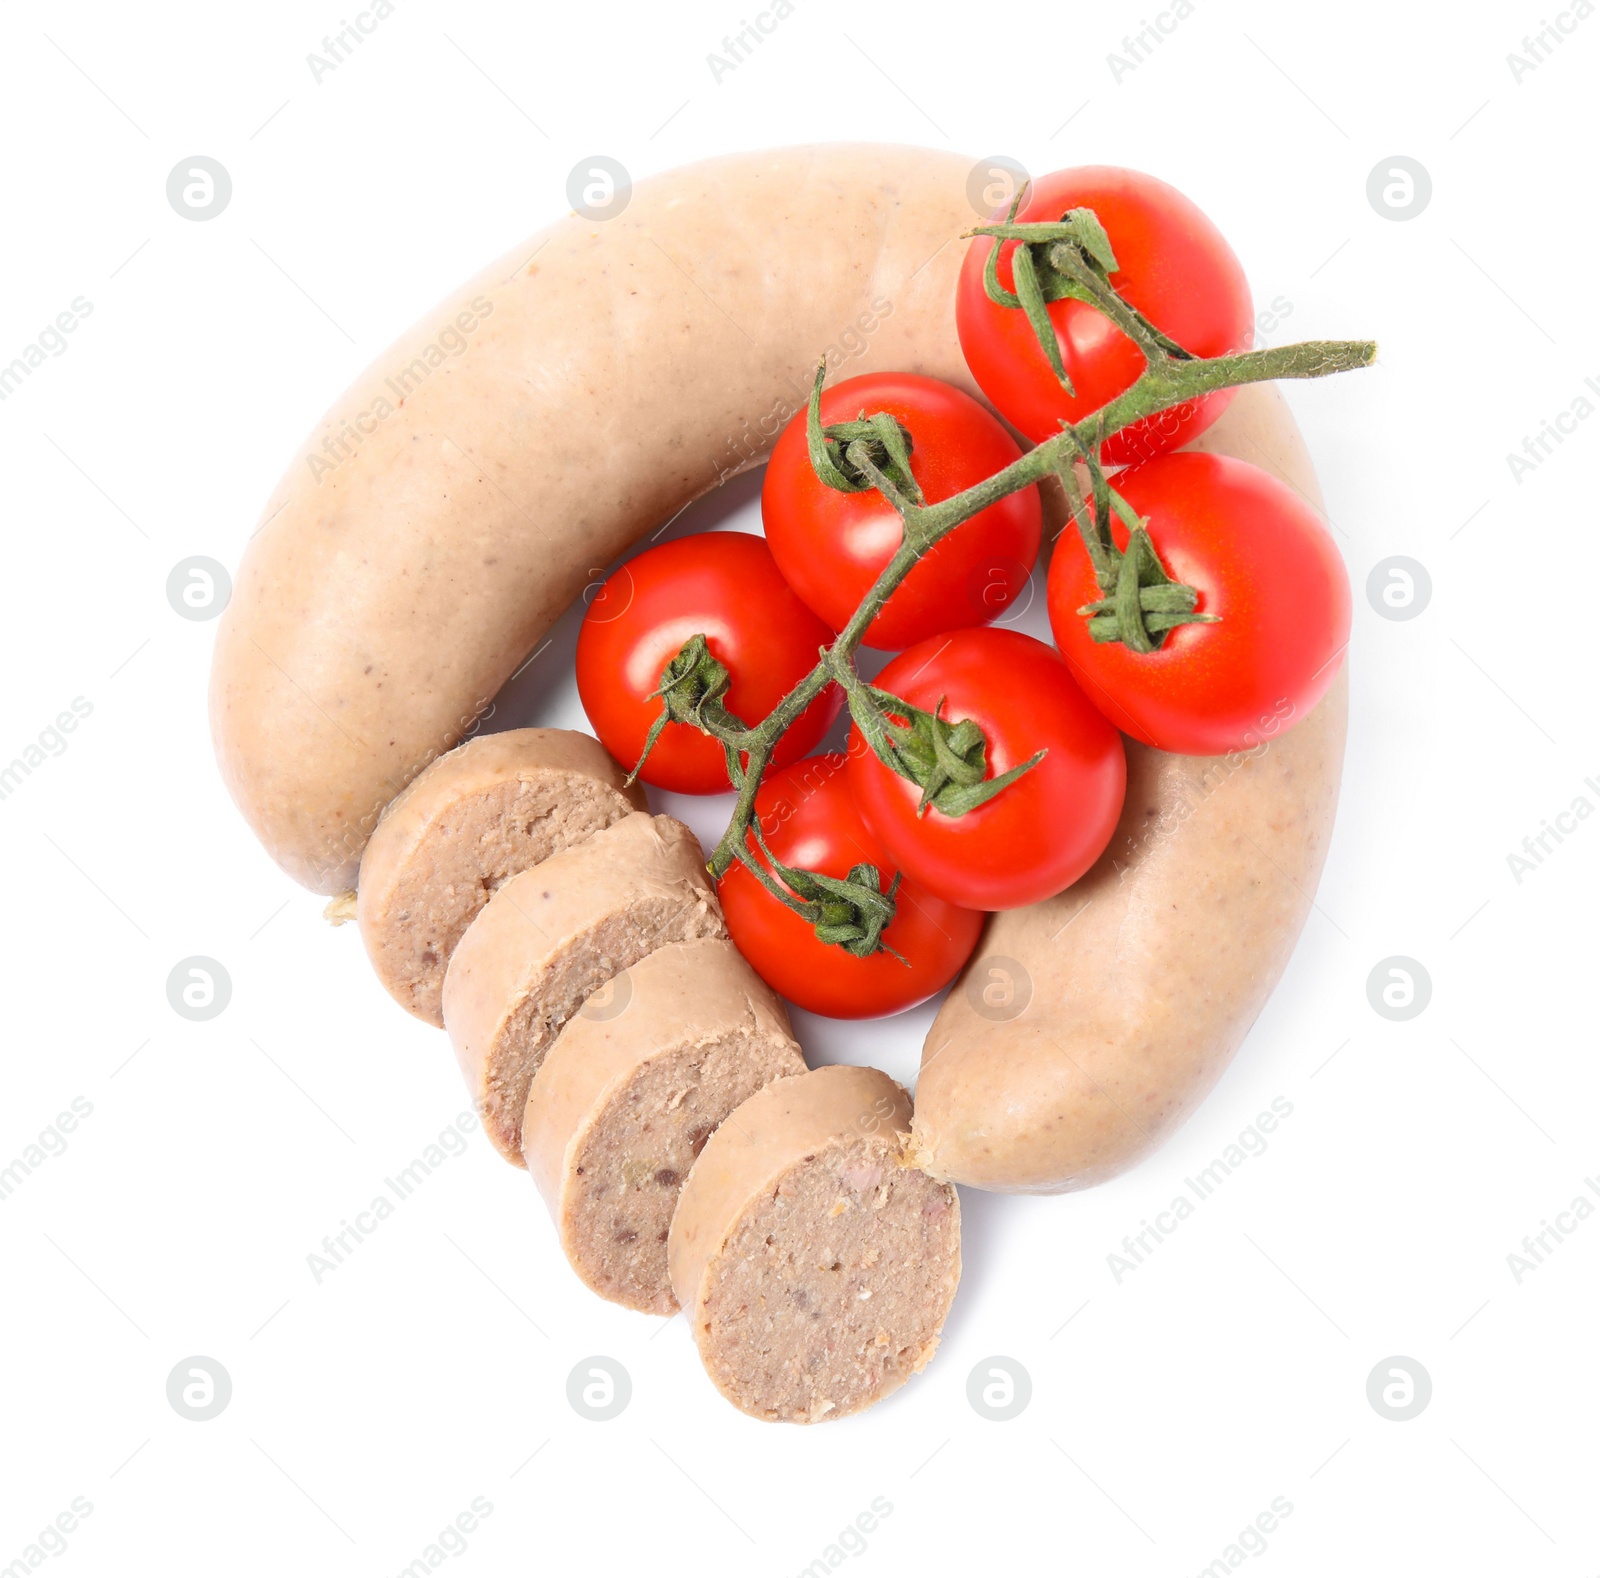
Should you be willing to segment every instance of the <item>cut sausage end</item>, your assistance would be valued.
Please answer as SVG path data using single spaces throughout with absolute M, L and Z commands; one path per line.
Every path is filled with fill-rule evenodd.
M 446 973 L 443 994 L 444 1022 L 490 1140 L 507 1160 L 521 1167 L 522 1122 L 530 1083 L 563 1026 L 608 982 L 660 947 L 698 937 L 725 937 L 727 931 L 706 877 L 699 844 L 688 828 L 671 818 L 634 814 L 511 879 L 496 893 L 463 935 Z
M 461 936 L 506 880 L 645 807 L 641 790 L 625 786 L 625 774 L 594 738 L 578 732 L 554 729 L 523 729 L 475 739 L 433 762 L 388 808 L 364 851 L 356 912 L 366 950 L 382 985 L 410 1014 L 441 1027 L 444 973 Z
M 718 1389 L 744 1412 L 763 1420 L 808 1423 L 856 1413 L 891 1393 L 924 1367 L 936 1349 L 960 1276 L 959 1202 L 954 1189 L 909 1165 L 902 1149 L 911 1106 L 901 1087 L 876 1070 L 834 1066 L 768 1086 L 733 1112 L 708 1143 L 685 1186 L 668 1242 L 674 1287 L 687 1312 L 702 1361 Z
M 771 1081 L 806 1073 L 782 1005 L 726 940 L 701 939 L 660 949 L 626 972 L 627 990 L 611 990 L 597 1013 L 581 1011 L 558 1036 L 530 1089 L 522 1127 L 526 1163 L 554 1215 L 563 1249 L 580 1278 L 599 1295 L 630 1308 L 665 1316 L 678 1308 L 668 1274 L 668 1232 L 682 1184 L 704 1146 L 730 1112 Z

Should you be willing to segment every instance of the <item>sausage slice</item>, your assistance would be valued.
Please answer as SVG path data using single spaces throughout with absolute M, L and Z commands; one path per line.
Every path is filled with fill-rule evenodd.
M 668 1230 L 683 1180 L 709 1137 L 732 1111 L 768 1082 L 807 1072 L 783 1005 L 740 955 L 732 941 L 704 938 L 659 948 L 606 985 L 560 1031 L 530 1088 L 523 1121 L 523 1152 L 527 1166 L 554 1217 L 563 1249 L 580 1278 L 599 1295 L 636 1310 L 666 1315 L 678 1308 L 666 1267 Z
M 636 813 L 507 881 L 466 930 L 447 968 L 443 992 L 443 1018 L 488 1135 L 507 1160 L 520 1167 L 522 1119 L 530 1082 L 560 1030 L 596 989 L 661 946 L 697 937 L 725 937 L 727 931 L 706 875 L 699 843 L 689 828 L 671 818 Z
M 688 1317 L 703 1362 L 714 1383 L 740 1410 L 767 1421 L 812 1422 L 858 1412 L 899 1387 L 931 1359 L 960 1277 L 959 1203 L 954 1189 L 907 1164 L 903 1152 L 912 1104 L 900 1085 L 878 1070 L 836 1065 L 771 1083 L 730 1114 L 708 1142 L 685 1183 L 668 1238 L 672 1286 Z
M 437 759 L 389 806 L 362 855 L 356 914 L 365 947 L 382 985 L 411 1014 L 442 1028 L 442 987 L 446 966 L 464 931 L 505 880 L 646 806 L 642 788 L 625 785 L 625 774 L 593 737 L 574 730 L 528 728 L 477 738 Z

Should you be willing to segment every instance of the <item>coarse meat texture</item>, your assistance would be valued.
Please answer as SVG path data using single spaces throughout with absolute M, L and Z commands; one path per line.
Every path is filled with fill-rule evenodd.
M 813 1422 L 857 1412 L 890 1393 L 925 1366 L 934 1354 L 960 1275 L 959 1204 L 953 1188 L 903 1164 L 897 1141 L 887 1136 L 869 1136 L 835 1144 L 787 1169 L 770 1192 L 746 1210 L 710 1265 L 699 1311 L 701 1351 L 714 1382 L 742 1411 L 772 1421 Z
M 388 853 L 383 823 L 366 851 L 358 910 L 363 939 L 381 982 L 409 1013 L 442 1027 L 441 996 L 446 965 L 463 934 L 494 893 L 511 877 L 586 839 L 639 808 L 613 785 L 581 772 L 524 768 L 515 776 L 495 779 L 452 798 L 429 817 L 424 827 L 401 834 L 405 848 L 373 870 L 375 859 Z
M 573 1147 L 563 1192 L 560 1225 L 563 1248 L 583 1281 L 602 1296 L 636 1310 L 665 1315 L 679 1308 L 668 1276 L 667 1235 L 684 1178 L 710 1136 L 731 1111 L 772 1080 L 806 1072 L 794 1041 L 780 1035 L 744 1030 L 651 1058 L 607 1101 Z
M 548 959 L 503 1021 L 489 1051 L 482 1110 L 486 1129 L 511 1159 L 519 1158 L 522 1119 L 531 1083 L 560 1030 L 597 990 L 657 948 L 696 938 L 727 935 L 719 912 L 707 905 L 651 895 L 605 917 Z
M 701 849 L 691 829 L 671 818 L 633 814 L 507 881 L 462 936 L 446 974 L 442 1006 L 452 1045 L 492 1143 L 512 1165 L 522 1166 L 522 1126 L 529 1085 L 560 1030 L 599 988 L 656 950 L 697 937 L 726 937 L 726 927 L 705 873 Z

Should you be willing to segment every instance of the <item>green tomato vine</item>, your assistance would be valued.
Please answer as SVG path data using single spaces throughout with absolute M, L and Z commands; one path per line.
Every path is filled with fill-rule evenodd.
M 1047 308 L 1052 301 L 1077 298 L 1101 311 L 1139 347 L 1146 365 L 1138 381 L 1103 406 L 971 488 L 929 505 L 911 473 L 912 435 L 888 413 L 862 413 L 856 420 L 824 426 L 819 411 L 826 364 L 817 365 L 806 415 L 809 457 L 820 483 L 843 492 L 878 491 L 902 520 L 902 541 L 838 637 L 820 652 L 817 664 L 762 721 L 747 725 L 723 705 L 730 677 L 701 634 L 691 638 L 665 667 L 658 693 L 663 709 L 647 738 L 645 756 L 669 721 L 695 726 L 721 743 L 736 800 L 732 816 L 707 865 L 714 878 L 741 862 L 774 898 L 805 918 L 820 938 L 862 958 L 887 947 L 881 937 L 894 919 L 898 872 L 885 889 L 876 866 L 858 865 L 844 879 L 788 868 L 768 851 L 753 805 L 776 743 L 830 683 L 838 683 L 867 745 L 889 769 L 921 788 L 921 810 L 960 816 L 987 802 L 1039 762 L 1043 753 L 994 780 L 986 777 L 986 741 L 977 722 L 927 713 L 861 680 L 854 657 L 871 622 L 921 558 L 958 527 L 999 500 L 1053 476 L 1060 481 L 1102 596 L 1080 610 L 1095 641 L 1120 641 L 1139 654 L 1157 650 L 1172 628 L 1213 618 L 1195 611 L 1198 593 L 1168 576 L 1143 524 L 1111 485 L 1098 457 L 1107 439 L 1135 423 L 1213 392 L 1271 380 L 1319 378 L 1373 364 L 1377 346 L 1371 341 L 1312 341 L 1209 358 L 1197 358 L 1166 336 L 1122 297 L 1110 280 L 1118 266 L 1109 239 L 1092 209 L 1072 209 L 1055 222 L 1018 224 L 1019 191 L 1005 220 L 964 233 L 994 238 L 983 279 L 991 301 L 1023 312 L 1064 390 L 1073 392 Z M 997 270 L 999 243 L 1015 241 L 1012 292 L 1002 287 Z M 1117 550 L 1111 530 L 1114 517 L 1128 529 L 1127 548 Z

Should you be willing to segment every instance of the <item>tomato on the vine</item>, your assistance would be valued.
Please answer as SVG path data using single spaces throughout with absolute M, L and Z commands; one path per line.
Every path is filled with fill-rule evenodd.
M 1101 597 L 1087 553 L 1073 535 L 1062 537 L 1047 579 L 1049 615 L 1056 642 L 1084 688 L 1113 723 L 1141 742 L 1169 752 L 1205 755 L 1252 749 L 1300 720 L 1317 704 L 1337 673 L 1349 638 L 1352 608 L 1347 575 L 1337 548 L 1310 505 L 1287 485 L 1250 463 L 1218 454 L 1188 452 L 1163 456 L 1115 475 L 1111 482 L 1137 516 L 1146 520 L 1152 545 L 1170 577 L 1199 591 L 1195 612 L 1217 616 L 1217 622 L 1178 625 L 1153 652 L 1137 653 L 1121 642 L 1095 642 L 1079 609 Z M 1112 538 L 1120 550 L 1127 545 L 1127 527 L 1117 518 Z
M 1047 644 L 1008 629 L 954 631 L 906 651 L 884 668 L 872 685 L 951 723 L 972 719 L 986 736 L 985 777 L 994 780 L 1044 750 L 1043 759 L 980 806 L 950 816 L 935 803 L 919 814 L 922 789 L 881 762 L 854 726 L 850 738 L 850 783 L 861 814 L 905 876 L 952 903 L 990 910 L 1017 908 L 1056 894 L 1083 875 L 1107 846 L 1121 811 L 1125 789 L 1125 758 L 1120 736 L 1082 692 L 1067 666 Z
M 1126 301 L 1192 356 L 1209 357 L 1247 350 L 1253 339 L 1252 303 L 1243 270 L 1223 236 L 1199 208 L 1175 189 L 1154 177 L 1117 167 L 1091 166 L 1056 172 L 1033 181 L 1016 216 L 1018 223 L 1056 221 L 1073 208 L 1092 208 L 1107 234 L 1118 266 L 1109 279 Z M 995 304 L 985 293 L 984 266 L 996 240 L 974 237 L 963 263 L 957 294 L 957 329 L 965 360 L 985 395 L 1007 420 L 1036 444 L 1058 433 L 1062 418 L 1077 423 L 1132 385 L 1145 369 L 1144 356 L 1136 344 L 1094 305 L 1067 297 L 1050 303 L 1047 308 L 1075 394 L 1062 387 L 1022 309 Z M 1138 422 L 1106 440 L 1101 457 L 1109 464 L 1128 464 L 1179 447 L 1215 421 L 1232 398 L 1232 389 L 1204 395 Z M 1004 241 L 997 268 L 1000 285 L 1015 289 L 1011 260 L 1019 242 Z
M 623 766 L 633 769 L 663 705 L 658 695 L 664 667 L 698 633 L 731 675 L 724 706 L 747 725 L 757 725 L 816 664 L 819 650 L 834 634 L 799 599 L 780 574 L 767 545 L 759 537 L 739 532 L 710 532 L 659 544 L 627 562 L 608 578 L 588 608 L 579 633 L 576 656 L 578 692 L 585 711 L 601 742 Z M 690 794 L 722 792 L 730 788 L 723 746 L 690 723 L 670 721 L 650 751 L 639 777 L 657 787 Z M 779 741 L 772 760 L 779 765 L 796 760 L 817 744 L 839 711 L 843 694 L 830 684 Z
M 810 923 L 774 897 L 744 865 L 735 863 L 719 881 L 718 892 L 731 935 L 745 957 L 772 988 L 798 1006 L 829 1017 L 855 1019 L 893 1014 L 926 1000 L 951 980 L 975 948 L 985 916 L 934 897 L 908 876 L 897 889 L 895 918 L 881 936 L 887 950 L 858 959 L 837 945 L 820 941 Z M 861 863 L 878 866 L 882 891 L 888 892 L 895 868 L 860 817 L 850 793 L 844 754 L 832 753 L 807 759 L 765 778 L 755 800 L 755 814 L 770 852 L 786 867 L 842 878 Z
M 768 465 L 762 495 L 764 530 L 780 570 L 808 606 L 838 631 L 843 629 L 902 540 L 902 526 L 896 511 L 877 490 L 843 493 L 821 482 L 813 469 L 807 449 L 806 412 L 800 412 L 780 435 Z M 986 623 L 1000 614 L 1020 593 L 1036 560 L 1040 544 L 1041 510 L 1037 487 L 1030 485 L 981 511 L 936 545 L 911 571 L 867 629 L 865 645 L 896 651 L 944 630 Z M 881 373 L 852 377 L 822 392 L 820 417 L 824 426 L 886 411 L 911 433 L 911 475 L 930 505 L 965 490 L 1016 460 L 1022 452 L 998 420 L 963 391 L 935 379 L 908 373 Z

